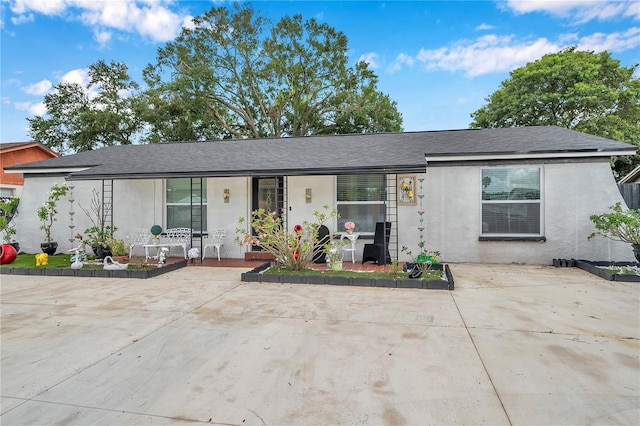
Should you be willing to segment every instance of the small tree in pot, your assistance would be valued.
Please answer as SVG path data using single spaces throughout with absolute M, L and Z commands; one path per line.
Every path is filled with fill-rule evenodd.
M 59 185 L 56 184 L 51 187 L 49 193 L 49 198 L 37 210 L 37 215 L 42 224 L 40 227 L 45 233 L 45 242 L 40 245 L 43 252 L 51 255 L 55 254 L 58 245 L 57 242 L 52 241 L 51 233 L 51 229 L 54 223 L 57 221 L 56 216 L 58 212 L 57 209 L 57 202 L 68 193 L 69 189 L 65 184 Z
M 112 256 L 112 252 L 110 247 L 109 242 L 117 228 L 105 224 L 105 218 L 110 211 L 111 205 L 103 205 L 100 199 L 100 195 L 97 190 L 93 189 L 91 204 L 89 210 L 80 204 L 79 206 L 92 223 L 91 227 L 85 229 L 85 243 L 90 246 L 98 259 L 103 259 L 107 256 Z
M 16 230 L 13 224 L 13 219 L 17 214 L 17 209 L 20 199 L 16 197 L 11 197 L 0 202 L 0 234 L 2 234 L 2 238 L 6 243 L 11 245 L 15 248 L 17 253 L 19 250 L 19 244 L 11 239 L 16 234 Z
M 601 236 L 615 241 L 619 241 L 631 244 L 636 258 L 640 263 L 640 209 L 636 210 L 633 209 L 623 210 L 620 201 L 613 206 L 609 207 L 609 212 L 597 215 L 595 214 L 590 216 L 590 220 L 595 224 L 596 231 L 589 235 L 589 239 L 597 236 Z

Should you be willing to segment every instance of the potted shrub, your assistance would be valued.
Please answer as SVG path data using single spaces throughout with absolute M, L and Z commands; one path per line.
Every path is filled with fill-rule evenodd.
M 440 254 L 440 251 L 430 250 L 426 250 L 424 247 L 424 242 L 422 241 L 418 244 L 420 251 L 415 257 L 409 248 L 405 246 L 401 247 L 401 252 L 407 253 L 414 261 L 406 263 L 403 269 L 409 273 L 410 278 L 419 278 L 423 273 L 432 269 L 432 266 L 438 263 L 437 258 Z
M 84 230 L 86 237 L 84 241 L 93 251 L 97 258 L 101 260 L 108 256 L 112 256 L 112 252 L 108 242 L 111 237 L 112 239 L 113 232 L 111 226 L 106 226 L 102 229 L 96 226 L 93 226 Z
M 340 241 L 341 242 L 334 242 L 326 244 L 324 248 L 326 255 L 327 262 L 330 268 L 335 271 L 338 271 L 343 269 L 341 246 L 344 244 Z
M 52 241 L 51 233 L 51 229 L 54 223 L 57 221 L 56 216 L 58 212 L 57 209 L 57 203 L 60 199 L 62 197 L 68 193 L 69 188 L 65 184 L 59 185 L 56 184 L 51 187 L 48 199 L 37 210 L 37 215 L 42 224 L 40 227 L 45 233 L 45 242 L 40 245 L 43 252 L 51 255 L 55 254 L 58 246 L 57 242 Z
M 631 244 L 633 249 L 636 260 L 640 263 L 640 209 L 635 210 L 631 209 L 623 210 L 620 201 L 609 208 L 609 212 L 604 213 L 597 215 L 595 214 L 590 216 L 590 220 L 594 223 L 596 230 L 588 236 L 588 240 L 596 236 L 601 236 L 615 241 L 619 241 Z
M 127 247 L 123 239 L 117 239 L 112 236 L 106 239 L 106 243 L 110 249 L 112 254 L 113 260 L 121 263 L 127 261 L 127 253 L 128 255 Z
M 90 207 L 86 208 L 79 203 L 79 206 L 92 223 L 92 226 L 84 230 L 86 244 L 91 247 L 97 258 L 101 260 L 108 256 L 112 256 L 113 254 L 107 240 L 113 237 L 113 234 L 118 229 L 105 224 L 105 218 L 110 210 L 110 206 L 103 206 L 98 192 L 94 188 L 92 191 L 92 198 Z
M 12 197 L 0 202 L 0 232 L 5 243 L 12 245 L 18 253 L 20 244 L 12 240 L 12 237 L 17 233 L 12 221 L 17 214 L 17 209 L 19 202 L 19 198 L 15 197 Z

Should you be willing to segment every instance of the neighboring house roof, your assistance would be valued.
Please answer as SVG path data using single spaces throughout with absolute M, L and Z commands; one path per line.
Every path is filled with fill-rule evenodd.
M 34 148 L 39 150 L 47 154 L 52 157 L 56 157 L 59 155 L 49 148 L 42 144 L 38 142 L 32 141 L 27 142 L 8 142 L 0 143 L 0 154 L 5 154 L 12 151 L 23 150 L 30 148 Z
M 425 156 L 428 161 L 466 162 L 480 159 L 489 160 L 519 158 L 586 158 L 633 154 L 636 148 L 631 145 L 558 127 L 521 127 L 513 128 L 337 135 L 330 135 L 288 138 L 275 138 L 115 146 L 6 169 L 27 173 L 70 173 L 70 179 L 77 180 L 186 177 L 297 175 L 363 173 L 399 173 L 425 171 Z
M 40 143 L 31 141 L 32 142 L 22 142 L 0 143 L 0 185 L 6 188 L 14 188 L 23 186 L 24 179 L 21 173 L 5 173 L 4 169 L 10 166 L 19 165 L 18 167 L 30 162 L 37 162 L 59 156 L 59 155 Z
M 639 166 L 634 169 L 628 174 L 621 179 L 618 183 L 622 184 L 635 183 L 640 183 L 640 166 Z

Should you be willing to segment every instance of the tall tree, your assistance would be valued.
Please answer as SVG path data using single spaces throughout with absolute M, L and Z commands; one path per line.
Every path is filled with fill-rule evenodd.
M 511 72 L 509 79 L 502 82 L 499 89 L 486 99 L 487 104 L 471 114 L 472 119 L 471 128 L 485 128 L 548 125 L 555 125 L 636 145 L 640 148 L 640 79 L 632 77 L 639 64 L 629 67 L 621 67 L 619 61 L 612 58 L 608 52 L 599 53 L 580 51 L 574 46 L 546 56 Z M 617 178 L 623 176 L 640 163 L 640 154 L 635 156 L 617 157 L 612 160 L 612 167 Z
M 159 141 L 167 137 L 173 140 L 227 138 L 303 136 L 310 134 L 400 131 L 402 120 L 395 102 L 377 90 L 377 78 L 364 62 L 348 67 L 347 38 L 343 33 L 313 19 L 304 22 L 300 15 L 282 18 L 274 27 L 249 4 L 234 4 L 233 10 L 225 7 L 213 8 L 202 16 L 194 19 L 194 28 L 184 28 L 179 38 L 158 50 L 157 64 L 148 66 L 144 72 L 145 81 L 149 88 L 147 101 L 150 111 L 147 117 L 152 127 L 148 140 Z
M 101 60 L 89 66 L 88 73 L 89 81 L 85 87 L 77 83 L 64 82 L 57 85 L 53 93 L 45 95 L 44 102 L 47 111 L 45 116 L 37 116 L 28 119 L 30 134 L 32 138 L 61 153 L 79 152 L 119 144 L 131 144 L 143 126 L 135 112 L 138 102 L 134 92 L 140 87 L 128 76 L 128 69 L 125 64 L 116 62 L 107 63 Z

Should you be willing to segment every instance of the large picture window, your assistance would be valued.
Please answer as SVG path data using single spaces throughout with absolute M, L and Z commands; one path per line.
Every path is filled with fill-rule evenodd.
M 205 232 L 207 228 L 207 180 L 203 178 L 202 193 L 202 210 L 200 213 L 200 206 L 201 200 L 199 194 L 191 194 L 191 178 L 175 178 L 166 180 L 166 225 L 167 229 L 181 227 L 192 228 L 191 219 L 192 216 L 191 211 L 193 201 L 194 217 L 202 216 L 202 227 Z M 201 231 L 198 224 L 194 224 L 193 227 L 195 232 Z
M 521 168 L 488 168 L 482 170 L 482 236 L 538 236 L 542 234 L 541 191 L 541 169 L 536 167 L 525 167 Z
M 339 231 L 344 231 L 344 223 L 350 221 L 356 223 L 356 232 L 373 234 L 375 231 L 375 226 L 376 222 L 383 222 L 385 218 L 386 182 L 386 176 L 382 174 L 376 174 L 374 175 L 341 175 L 337 177 L 337 210 L 340 216 L 337 229 Z

